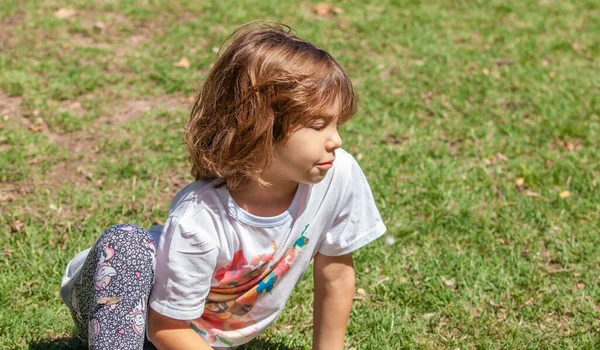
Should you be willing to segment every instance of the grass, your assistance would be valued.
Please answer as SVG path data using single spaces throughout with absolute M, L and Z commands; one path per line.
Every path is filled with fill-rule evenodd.
M 133 222 L 145 227 L 165 218 L 171 196 L 191 180 L 181 132 L 190 110 L 190 98 L 200 85 L 215 56 L 214 50 L 239 24 L 265 17 L 288 23 L 303 37 L 330 51 L 348 71 L 356 86 L 361 106 L 355 118 L 343 127 L 344 147 L 358 159 L 368 177 L 393 245 L 382 239 L 355 253 L 359 292 L 348 329 L 347 347 L 358 349 L 592 349 L 600 347 L 600 97 L 600 9 L 596 1 L 421 1 L 331 2 L 343 10 L 341 14 L 322 17 L 312 12 L 313 2 L 303 2 L 89 1 L 71 1 L 75 14 L 62 20 L 52 14 L 64 5 L 57 1 L 9 1 L 0 5 L 0 28 L 3 32 L 0 65 L 0 348 L 70 348 L 73 324 L 57 293 L 63 268 L 75 253 L 91 245 L 103 229 L 118 222 Z M 300 283 L 281 318 L 249 348 L 310 348 L 311 321 L 311 272 Z M 184 55 L 192 62 L 189 70 L 172 66 Z

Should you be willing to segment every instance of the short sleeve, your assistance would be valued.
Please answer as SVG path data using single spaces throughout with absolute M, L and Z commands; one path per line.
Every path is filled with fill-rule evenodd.
M 332 191 L 337 194 L 337 200 L 333 223 L 330 229 L 326 234 L 319 249 L 319 253 L 329 256 L 337 256 L 349 253 L 362 247 L 384 234 L 386 229 L 376 205 L 368 182 L 361 168 L 351 155 L 345 153 L 344 157 L 349 159 L 337 169 L 332 182 Z
M 149 304 L 152 309 L 161 314 L 174 319 L 183 320 L 191 320 L 200 317 L 204 311 L 205 301 L 209 293 L 212 276 L 215 268 L 219 249 L 206 230 L 201 229 L 202 218 L 170 216 L 165 224 L 158 246 L 156 262 L 155 281 L 149 299 Z M 204 227 L 208 225 L 204 222 Z

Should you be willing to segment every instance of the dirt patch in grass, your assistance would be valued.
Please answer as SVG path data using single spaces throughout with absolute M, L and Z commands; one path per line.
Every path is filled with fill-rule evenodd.
M 0 33 L 3 33 L 0 37 L 0 47 L 6 48 L 10 48 L 14 47 L 18 44 L 19 40 L 14 34 L 14 28 L 23 22 L 25 18 L 24 14 L 19 13 L 0 20 Z
M 55 193 L 61 189 L 67 188 L 75 190 L 101 188 L 104 180 L 95 178 L 88 169 L 106 155 L 101 153 L 101 142 L 120 133 L 121 125 L 136 120 L 152 110 L 187 109 L 191 107 L 190 99 L 182 96 L 163 96 L 151 99 L 142 99 L 124 100 L 116 102 L 112 112 L 107 112 L 91 122 L 90 126 L 82 130 L 69 133 L 59 133 L 22 115 L 21 97 L 9 97 L 0 90 L 0 113 L 17 122 L 19 127 L 44 134 L 48 140 L 67 150 L 68 154 L 66 160 L 56 163 L 44 174 L 37 172 L 21 181 L 0 183 L 0 214 L 7 216 L 22 215 L 9 210 L 8 204 L 31 200 L 30 205 L 21 208 L 28 216 L 43 223 L 46 219 L 38 212 L 49 213 L 58 216 L 67 224 L 61 228 L 55 227 L 58 233 L 69 229 L 70 220 L 80 214 L 81 208 L 77 209 L 70 206 L 57 204 L 47 207 L 48 203 L 34 198 L 41 193 Z M 148 198 L 139 198 L 135 205 L 153 208 L 159 203 L 168 203 L 175 193 L 188 183 L 175 171 L 164 176 L 160 181 L 161 189 L 157 196 L 148 196 Z M 74 113 L 78 111 L 84 113 L 84 108 L 77 100 L 61 102 L 61 107 Z M 148 220 L 159 224 L 161 219 L 155 219 L 150 210 L 147 215 Z
M 164 96 L 154 99 L 131 100 L 119 102 L 112 113 L 107 113 L 94 120 L 89 128 L 67 134 L 55 133 L 45 129 L 49 139 L 53 142 L 69 151 L 69 156 L 67 160 L 54 166 L 44 177 L 43 184 L 50 187 L 59 186 L 69 183 L 85 186 L 91 182 L 91 176 L 85 172 L 85 164 L 94 164 L 100 157 L 98 143 L 103 135 L 115 133 L 120 125 L 137 119 L 146 112 L 159 108 L 162 109 L 189 108 L 187 100 L 180 97 Z M 71 105 L 78 105 L 76 101 Z M 107 129 L 102 126 L 109 126 Z
M 23 117 L 21 108 L 22 98 L 20 97 L 13 97 L 9 96 L 0 88 L 0 128 L 4 128 L 6 124 L 12 124 L 21 127 L 28 128 L 31 124 L 27 118 Z M 18 196 L 23 194 L 19 183 L 5 182 L 0 182 L 0 203 L 11 202 Z M 6 151 L 10 146 L 6 145 L 0 145 L 0 151 Z M 8 148 L 2 148 L 5 146 Z
M 116 107 L 92 121 L 90 126 L 82 130 L 69 133 L 58 133 L 49 128 L 42 119 L 34 116 L 24 116 L 21 105 L 23 99 L 19 97 L 10 97 L 0 89 L 0 125 L 10 123 L 31 131 L 43 133 L 47 139 L 68 151 L 68 159 L 53 166 L 38 185 L 51 187 L 58 186 L 68 183 L 81 185 L 89 182 L 89 177 L 83 169 L 85 164 L 94 164 L 100 156 L 98 143 L 102 136 L 118 131 L 119 125 L 138 119 L 141 115 L 154 109 L 189 109 L 191 99 L 180 96 L 164 96 L 152 99 L 125 100 L 115 103 Z M 60 103 L 60 110 L 68 111 L 77 116 L 83 116 L 87 110 L 76 100 L 67 100 Z
M 116 109 L 115 113 L 107 114 L 94 120 L 93 125 L 97 127 L 104 124 L 113 125 L 118 125 L 137 119 L 140 115 L 153 109 L 160 108 L 164 109 L 187 108 L 189 107 L 189 100 L 183 97 L 165 96 L 154 99 L 146 99 L 125 101 L 118 107 Z
M 136 46 L 149 39 L 155 35 L 153 28 L 142 22 L 133 22 L 126 16 L 120 13 L 112 12 L 90 11 L 79 11 L 78 16 L 86 31 L 73 34 L 72 40 L 75 45 L 102 48 L 106 48 L 115 43 L 115 53 L 117 57 L 122 57 L 135 50 Z M 131 35 L 122 35 L 125 33 L 134 33 Z
M 64 100 L 59 102 L 59 112 L 68 112 L 78 117 L 83 117 L 87 111 L 87 110 L 79 101 L 75 100 Z
M 9 96 L 0 88 L 0 116 L 1 118 L 0 123 L 15 121 L 21 123 L 28 123 L 28 121 L 23 117 L 21 108 L 22 98 L 20 97 L 13 97 Z

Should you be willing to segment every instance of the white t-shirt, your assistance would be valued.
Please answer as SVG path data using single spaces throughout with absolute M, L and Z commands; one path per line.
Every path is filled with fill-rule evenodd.
M 197 181 L 182 189 L 174 199 L 158 245 L 155 282 L 149 300 L 150 307 L 159 313 L 174 319 L 184 320 L 212 346 L 219 347 L 240 345 L 249 341 L 260 333 L 278 317 L 297 282 L 305 272 L 316 252 L 332 257 L 349 253 L 367 244 L 383 234 L 385 229 L 365 176 L 351 155 L 340 149 L 333 166 L 321 182 L 313 185 L 300 184 L 290 207 L 282 214 L 272 217 L 258 217 L 243 210 L 234 201 L 225 187 L 215 188 L 214 183 Z

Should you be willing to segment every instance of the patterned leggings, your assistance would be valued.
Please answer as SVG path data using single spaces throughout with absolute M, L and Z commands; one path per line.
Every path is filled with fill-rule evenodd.
M 154 279 L 156 249 L 151 235 L 144 229 L 134 225 L 115 225 L 104 232 L 90 251 L 75 281 L 71 296 L 71 312 L 81 336 L 87 335 L 87 342 L 90 349 L 156 349 L 145 337 L 145 329 L 147 313 L 147 301 Z

